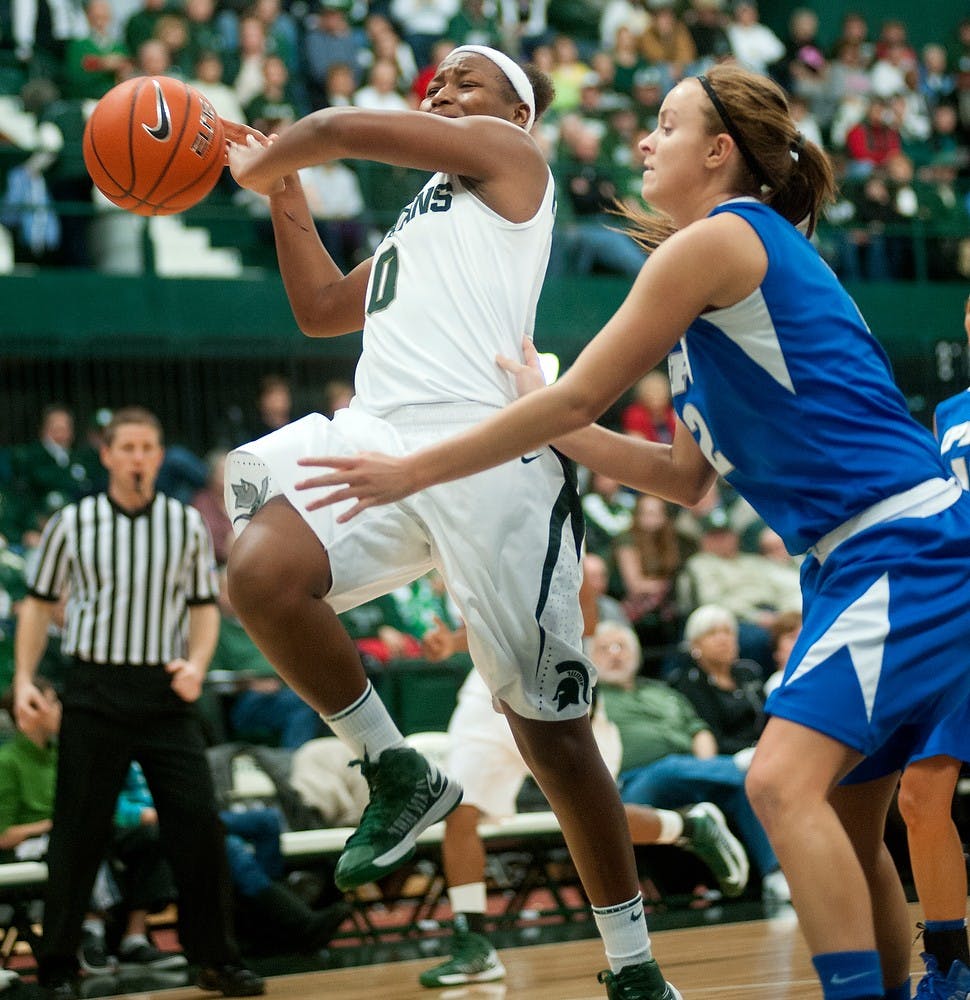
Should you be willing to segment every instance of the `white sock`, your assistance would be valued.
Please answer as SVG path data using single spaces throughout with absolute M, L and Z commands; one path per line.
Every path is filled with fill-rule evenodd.
M 484 881 L 451 887 L 448 891 L 449 900 L 453 913 L 478 914 L 484 914 L 486 910 L 486 886 Z
M 365 691 L 355 702 L 334 715 L 321 717 L 339 739 L 362 759 L 366 757 L 372 762 L 376 762 L 384 750 L 404 745 L 404 739 L 369 680 Z
M 639 964 L 651 960 L 652 954 L 641 894 L 638 892 L 636 896 L 627 902 L 607 907 L 592 907 L 593 915 L 604 946 L 611 970 L 615 973 L 627 966 Z
M 122 939 L 119 950 L 125 952 L 139 945 L 148 945 L 149 943 L 146 935 L 142 934 L 126 934 Z
M 82 926 L 82 930 L 94 935 L 99 938 L 103 939 L 105 935 L 105 927 L 103 919 L 96 917 L 86 917 L 83 922 Z
M 659 844 L 673 844 L 678 842 L 683 835 L 684 825 L 683 816 L 679 813 L 671 810 L 655 809 L 656 813 L 661 825 L 661 829 L 656 841 Z

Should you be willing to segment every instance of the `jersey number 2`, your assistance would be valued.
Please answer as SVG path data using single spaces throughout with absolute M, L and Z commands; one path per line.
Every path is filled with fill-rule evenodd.
M 708 462 L 721 476 L 726 476 L 734 470 L 734 466 L 720 451 L 715 448 L 712 436 L 708 427 L 700 412 L 694 404 L 687 404 L 683 409 L 681 418 L 684 423 L 696 436 L 697 443 Z
M 371 286 L 371 292 L 368 302 L 366 311 L 368 315 L 385 309 L 395 298 L 398 273 L 398 251 L 396 245 L 392 244 L 374 260 Z

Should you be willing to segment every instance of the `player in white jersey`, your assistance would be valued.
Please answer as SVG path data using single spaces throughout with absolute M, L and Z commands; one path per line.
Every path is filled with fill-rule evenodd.
M 515 398 L 515 383 L 493 365 L 496 352 L 517 353 L 523 332 L 530 334 L 550 248 L 555 205 L 553 176 L 528 130 L 553 96 L 548 79 L 490 48 L 463 46 L 442 61 L 419 112 L 384 113 L 354 108 L 326 109 L 297 122 L 272 143 L 229 123 L 229 165 L 239 183 L 269 197 L 283 280 L 298 324 L 310 336 L 336 336 L 364 328 L 356 398 L 330 421 L 316 414 L 233 452 L 227 467 L 227 507 L 239 533 L 227 567 L 231 600 L 247 630 L 287 682 L 321 713 L 335 734 L 356 750 L 371 789 L 371 802 L 338 862 L 335 880 L 345 890 L 378 877 L 410 858 L 419 832 L 454 809 L 462 795 L 459 787 L 408 748 L 370 684 L 335 614 L 438 568 L 465 621 L 472 658 L 507 717 L 524 756 L 556 813 L 595 913 L 612 969 L 630 1000 L 677 1000 L 651 955 L 633 853 L 618 792 L 596 748 L 588 716 L 595 671 L 582 650 L 579 591 L 582 520 L 571 467 L 548 447 L 465 481 L 432 490 L 346 526 L 329 510 L 310 513 L 296 500 L 297 458 L 323 453 L 380 449 L 405 454 L 482 420 Z M 337 158 L 363 158 L 436 171 L 384 238 L 373 257 L 344 277 L 320 245 L 295 173 L 301 166 Z
M 653 211 L 637 214 L 637 231 L 652 254 L 616 314 L 556 384 L 533 392 L 459 437 L 409 456 L 324 456 L 303 464 L 336 470 L 307 476 L 300 489 L 336 488 L 322 495 L 306 494 L 309 510 L 358 498 L 343 519 L 498 463 L 554 440 L 575 460 L 634 487 L 689 506 L 703 496 L 718 472 L 733 484 L 795 552 L 807 551 L 802 572 L 804 622 L 783 679 L 766 706 L 770 716 L 748 772 L 747 791 L 780 859 L 827 1000 L 909 1000 L 910 928 L 904 893 L 882 835 L 901 770 L 931 747 L 950 708 L 970 699 L 970 679 L 964 659 L 970 612 L 970 497 L 950 479 L 931 434 L 911 419 L 883 352 L 848 295 L 796 225 L 805 222 L 809 234 L 834 185 L 826 154 L 798 133 L 783 91 L 764 76 L 721 64 L 704 76 L 683 79 L 663 100 L 657 129 L 641 141 L 644 197 Z M 672 444 L 637 441 L 589 424 L 668 353 L 678 424 Z M 507 359 L 505 368 L 518 373 L 522 363 Z
M 898 799 L 899 808 L 905 822 L 913 877 L 923 915 L 922 949 L 926 970 L 917 995 L 923 1000 L 948 1000 L 952 995 L 964 996 L 970 988 L 970 944 L 968 940 L 966 914 L 968 879 L 961 835 L 952 817 L 952 801 L 964 761 L 970 758 L 970 702 L 958 709 L 939 730 L 935 741 L 925 749 L 925 755 L 911 762 L 902 775 Z M 934 430 L 943 458 L 965 490 L 970 489 L 967 458 L 970 453 L 970 390 L 965 390 L 938 403 L 934 415 Z M 964 330 L 970 341 L 970 297 L 964 305 Z

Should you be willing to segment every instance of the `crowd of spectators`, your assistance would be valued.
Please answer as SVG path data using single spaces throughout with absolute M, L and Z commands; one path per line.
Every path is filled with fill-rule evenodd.
M 97 264 L 96 249 L 86 237 L 93 197 L 80 154 L 81 131 L 94 102 L 117 82 L 133 74 L 165 74 L 183 78 L 208 96 L 220 114 L 274 132 L 316 108 L 351 104 L 385 109 L 417 107 L 434 66 L 455 44 L 483 42 L 540 65 L 555 80 L 556 100 L 536 131 L 559 185 L 559 217 L 551 273 L 635 273 L 644 258 L 608 213 L 615 200 L 639 197 L 641 165 L 636 143 L 652 127 L 663 95 L 680 79 L 728 58 L 772 76 L 787 89 L 804 135 L 831 151 L 842 190 L 820 237 L 820 250 L 844 279 L 953 279 L 970 275 L 970 245 L 967 241 L 970 107 L 970 17 L 918 51 L 909 40 L 906 22 L 888 17 L 879 24 L 848 12 L 840 25 L 822 25 L 809 7 L 793 9 L 783 38 L 762 22 L 754 0 L 612 0 L 293 0 L 123 0 L 89 0 L 85 8 L 43 0 L 2 0 L 0 13 L 0 173 L 7 169 L 0 222 L 9 229 L 19 259 L 72 266 Z M 393 198 L 381 196 L 390 174 L 353 163 L 331 165 L 306 180 L 322 237 L 343 267 L 367 257 L 386 218 L 409 193 L 395 176 Z M 227 172 L 210 201 L 238 202 L 256 219 L 257 241 L 272 242 L 264 204 L 236 189 Z

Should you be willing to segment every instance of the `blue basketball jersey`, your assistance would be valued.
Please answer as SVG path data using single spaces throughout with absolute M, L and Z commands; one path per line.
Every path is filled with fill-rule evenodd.
M 711 213 L 733 212 L 746 220 L 758 234 L 768 254 L 768 269 L 761 286 L 745 299 L 728 308 L 709 311 L 694 321 L 668 359 L 675 408 L 715 469 L 735 487 L 782 538 L 791 553 L 801 553 L 834 528 L 880 500 L 902 492 L 929 478 L 948 476 L 934 438 L 909 415 L 904 398 L 893 380 L 888 359 L 848 294 L 808 240 L 774 210 L 753 199 L 742 198 L 724 203 Z
M 970 388 L 939 403 L 935 412 L 935 421 L 936 433 L 943 459 L 965 490 L 970 488 L 970 476 L 968 476 L 968 459 L 970 459 Z

